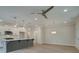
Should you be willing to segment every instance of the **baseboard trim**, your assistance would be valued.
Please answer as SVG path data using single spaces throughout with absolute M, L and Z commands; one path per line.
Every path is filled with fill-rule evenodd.
M 51 44 L 47 43 L 43 43 L 43 44 L 54 45 L 52 44 L 57 45 L 67 46 L 71 46 L 75 47 L 75 45 L 70 45 L 60 44 L 52 43 L 54 44 L 49 43 Z

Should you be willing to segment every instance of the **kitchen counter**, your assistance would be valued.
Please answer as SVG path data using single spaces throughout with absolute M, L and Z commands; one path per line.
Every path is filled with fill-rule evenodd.
M 14 51 L 20 49 L 31 47 L 33 46 L 33 40 L 35 39 L 6 39 L 8 40 L 4 39 L 0 39 L 0 52 L 6 53 L 7 52 Z
M 0 41 L 11 41 L 22 40 L 31 40 L 28 38 L 24 39 L 0 39 Z

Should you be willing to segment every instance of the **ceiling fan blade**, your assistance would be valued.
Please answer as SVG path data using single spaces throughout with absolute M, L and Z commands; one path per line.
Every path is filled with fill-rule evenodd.
M 48 17 L 47 18 L 46 13 L 52 9 L 53 8 L 55 7 L 53 6 L 50 7 L 46 10 L 42 10 L 42 13 L 30 13 L 33 14 L 42 14 L 40 15 L 45 16 L 43 17 L 47 19 Z
M 43 11 L 42 15 L 43 14 L 45 14 L 53 8 L 55 7 L 53 6 L 49 7 L 47 10 Z
M 48 19 L 48 18 L 45 14 L 41 14 L 45 17 L 44 18 Z

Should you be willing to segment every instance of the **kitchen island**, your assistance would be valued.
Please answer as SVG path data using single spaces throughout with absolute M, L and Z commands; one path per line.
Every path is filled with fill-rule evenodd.
M 33 46 L 33 40 L 35 39 L 0 39 L 0 53 L 4 53 L 13 51 L 25 48 L 28 48 Z

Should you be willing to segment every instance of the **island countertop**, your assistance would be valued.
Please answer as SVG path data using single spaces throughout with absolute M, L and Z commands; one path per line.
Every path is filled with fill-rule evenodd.
M 22 40 L 30 40 L 32 38 L 28 39 L 30 38 L 25 38 L 23 39 L 0 39 L 0 41 L 11 41 Z

